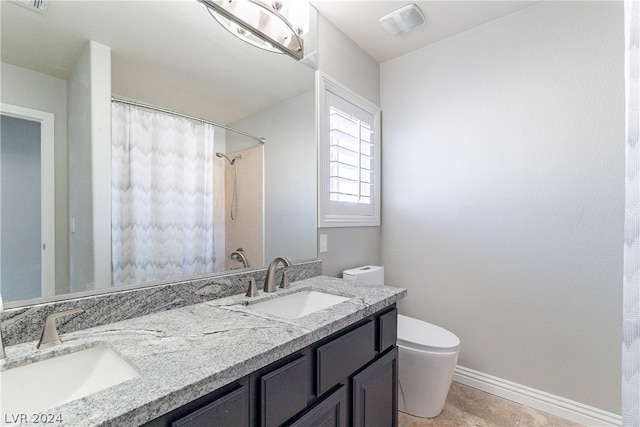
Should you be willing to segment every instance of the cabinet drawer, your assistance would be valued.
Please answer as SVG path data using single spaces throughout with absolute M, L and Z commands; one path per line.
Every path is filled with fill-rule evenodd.
M 203 427 L 215 425 L 221 425 L 248 426 L 248 392 L 247 387 L 241 386 L 240 388 L 223 396 L 201 408 L 171 423 L 171 427 Z
M 378 332 L 379 336 L 378 347 L 378 351 L 381 353 L 395 345 L 397 340 L 397 308 L 390 311 L 379 316 L 378 321 Z
M 307 357 L 303 356 L 276 370 L 261 377 L 260 382 L 262 400 L 261 421 L 261 426 L 267 427 L 280 425 L 304 409 L 307 404 L 307 390 L 308 378 Z
M 317 393 L 320 395 L 326 392 L 345 379 L 370 361 L 375 357 L 375 322 L 371 320 L 356 329 L 316 349 L 317 371 Z

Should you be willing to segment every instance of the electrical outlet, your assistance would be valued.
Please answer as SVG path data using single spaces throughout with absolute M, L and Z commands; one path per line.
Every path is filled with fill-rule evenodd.
M 319 251 L 321 253 L 326 253 L 328 250 L 328 235 L 326 234 L 320 234 Z

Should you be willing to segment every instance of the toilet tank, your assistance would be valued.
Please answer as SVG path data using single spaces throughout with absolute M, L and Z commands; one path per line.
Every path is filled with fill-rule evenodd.
M 372 285 L 384 285 L 384 267 L 380 266 L 367 265 L 365 266 L 354 268 L 343 271 L 343 279 L 355 281 L 361 284 Z

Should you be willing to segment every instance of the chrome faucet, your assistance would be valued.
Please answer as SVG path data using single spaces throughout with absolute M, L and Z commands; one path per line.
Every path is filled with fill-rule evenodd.
M 4 349 L 2 333 L 1 326 L 1 317 L 3 313 L 3 303 L 1 295 L 0 296 L 0 359 L 4 359 L 5 357 L 5 353 Z
M 72 310 L 61 311 L 63 312 L 54 313 L 46 317 L 45 324 L 42 334 L 37 346 L 38 349 L 42 349 L 51 347 L 62 344 L 62 342 L 59 336 L 56 325 L 56 319 L 61 317 L 78 313 L 84 312 L 84 309 L 70 309 Z
M 281 262 L 286 266 L 285 270 L 283 272 L 283 276 L 280 288 L 285 289 L 289 287 L 288 272 L 293 266 L 293 262 L 287 257 L 280 256 L 273 259 L 268 268 L 267 273 L 264 284 L 264 292 L 276 292 L 275 279 L 275 272 L 277 265 Z

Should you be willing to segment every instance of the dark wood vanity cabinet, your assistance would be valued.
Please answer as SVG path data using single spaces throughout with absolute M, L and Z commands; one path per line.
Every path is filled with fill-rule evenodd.
M 243 426 L 248 425 L 248 415 L 247 408 L 248 396 L 247 389 L 242 387 L 221 397 L 208 404 L 203 407 L 184 416 L 171 423 L 171 427 L 189 427 L 212 426 Z
M 335 390 L 329 393 L 309 409 L 301 416 L 297 418 L 294 422 L 289 425 L 292 427 L 334 427 L 347 425 L 347 397 L 346 386 L 342 385 Z
M 376 355 L 375 340 L 376 334 L 375 319 L 369 319 L 356 328 L 336 338 L 331 337 L 330 341 L 315 349 L 317 368 L 317 391 L 320 396 L 338 384 L 348 382 L 348 377 L 374 359 Z
M 163 427 L 167 426 L 180 427 L 245 426 L 249 426 L 249 385 L 248 376 L 232 383 L 159 417 L 145 424 L 146 427 Z
M 386 353 L 352 378 L 353 392 L 353 427 L 397 427 L 397 371 L 398 349 L 395 347 Z
M 194 427 L 198 426 L 217 427 L 241 427 L 245 426 L 268 427 L 286 426 L 291 427 L 397 427 L 397 351 L 396 344 L 397 310 L 391 306 L 301 350 L 285 357 L 235 382 L 146 424 L 150 426 Z
M 249 425 L 265 427 L 277 427 L 283 424 L 307 408 L 308 404 L 312 399 L 310 384 L 311 369 L 309 351 L 305 349 L 257 371 L 248 376 L 251 386 L 251 401 L 252 411 Z

